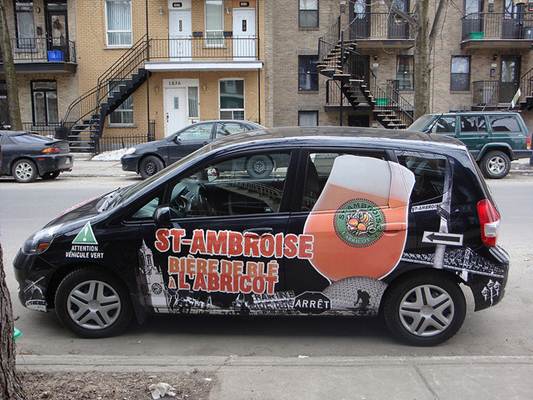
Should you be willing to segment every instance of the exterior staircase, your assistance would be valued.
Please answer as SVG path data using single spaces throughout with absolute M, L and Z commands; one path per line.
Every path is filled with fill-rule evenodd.
M 518 106 L 520 110 L 525 111 L 533 110 L 533 68 L 529 69 L 521 78 L 520 85 L 521 95 L 520 100 Z
M 106 117 L 115 110 L 146 81 L 149 73 L 143 66 L 149 55 L 149 40 L 144 36 L 136 43 L 102 74 L 98 79 L 96 86 L 91 89 L 72 102 L 69 106 L 62 121 L 61 126 L 56 129 L 56 137 L 68 140 L 72 152 L 89 153 L 98 152 L 98 144 L 103 131 Z
M 375 118 L 384 127 L 388 129 L 406 129 L 413 121 L 413 106 L 399 94 L 393 82 L 379 83 L 363 57 L 357 51 L 357 41 L 344 39 L 349 36 L 350 24 L 343 30 L 341 26 L 341 19 L 339 16 L 336 21 L 330 28 L 326 34 L 319 39 L 318 48 L 319 59 L 317 66 L 318 72 L 328 78 L 328 86 L 337 84 L 342 94 L 341 103 L 345 98 L 354 111 L 366 103 L 370 108 Z

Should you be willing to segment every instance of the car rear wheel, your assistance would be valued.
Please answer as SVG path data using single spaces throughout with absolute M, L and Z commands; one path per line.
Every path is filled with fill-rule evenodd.
M 34 181 L 37 177 L 37 168 L 34 162 L 30 160 L 26 159 L 18 160 L 13 164 L 12 170 L 12 174 L 16 181 L 22 183 L 28 183 Z
M 140 174 L 143 180 L 153 175 L 158 172 L 164 168 L 164 164 L 158 157 L 154 156 L 147 156 L 141 160 L 139 171 Z
M 384 301 L 383 314 L 387 325 L 392 334 L 406 343 L 417 346 L 431 346 L 439 344 L 451 338 L 461 327 L 466 314 L 466 304 L 463 292 L 457 283 L 445 276 L 438 274 L 427 273 L 419 275 L 412 275 L 408 278 L 401 281 L 390 288 Z
M 265 155 L 255 155 L 246 160 L 246 169 L 249 176 L 256 179 L 269 177 L 272 172 L 274 168 L 274 164 L 273 160 L 269 157 Z
M 112 276 L 102 271 L 91 269 L 79 269 L 66 276 L 59 285 L 55 297 L 55 306 L 56 314 L 63 324 L 79 336 L 89 338 L 97 338 L 113 336 L 122 332 L 130 324 L 132 317 L 132 308 L 125 286 Z
M 41 178 L 44 180 L 52 180 L 58 177 L 60 173 L 59 171 L 55 171 L 53 172 L 49 172 L 42 175 Z
M 491 151 L 485 155 L 481 161 L 481 169 L 485 178 L 500 179 L 504 177 L 509 173 L 511 165 L 511 161 L 508 155 L 502 151 Z

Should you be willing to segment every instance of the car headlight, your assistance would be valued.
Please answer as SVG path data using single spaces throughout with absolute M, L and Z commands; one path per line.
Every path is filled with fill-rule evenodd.
M 127 149 L 124 153 L 124 155 L 127 155 L 135 153 L 136 149 L 135 147 L 131 147 Z
M 53 237 L 47 229 L 43 231 L 39 231 L 37 232 L 25 241 L 22 248 L 22 252 L 25 254 L 41 254 L 45 252 L 49 248 L 53 241 Z

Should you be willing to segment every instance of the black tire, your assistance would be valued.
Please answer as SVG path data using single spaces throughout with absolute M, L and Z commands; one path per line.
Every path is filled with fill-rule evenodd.
M 249 176 L 256 179 L 265 178 L 270 176 L 274 168 L 274 162 L 269 156 L 265 155 L 254 155 L 246 160 L 246 169 Z
M 156 156 L 147 156 L 142 159 L 140 163 L 139 170 L 141 176 L 143 180 L 153 175 L 158 172 L 164 168 L 164 164 L 162 160 Z
M 442 343 L 455 335 L 462 325 L 466 314 L 466 303 L 464 295 L 458 283 L 441 273 L 426 272 L 418 274 L 411 274 L 407 277 L 398 281 L 392 285 L 386 293 L 382 310 L 385 323 L 393 335 L 405 343 L 416 346 L 432 346 Z M 420 312 L 413 311 L 418 307 L 411 308 L 406 306 L 408 300 L 418 299 L 416 288 L 423 287 L 420 292 L 424 305 Z M 447 295 L 447 300 L 439 306 L 438 302 L 432 306 L 430 304 L 438 298 L 439 293 Z M 433 300 L 429 300 L 425 290 L 426 286 L 430 291 L 430 295 Z M 415 318 L 411 317 L 409 313 L 415 314 Z M 405 301 L 403 308 L 399 306 Z
M 90 268 L 82 268 L 69 273 L 60 283 L 55 294 L 55 311 L 62 324 L 79 336 L 86 338 L 100 338 L 118 335 L 126 329 L 132 320 L 133 312 L 128 292 L 124 284 L 111 275 L 101 270 Z M 107 326 L 101 310 L 102 305 L 98 300 L 95 304 L 87 303 L 88 310 L 80 315 L 78 323 L 74 319 L 76 312 L 82 309 L 76 308 L 76 303 L 81 301 L 85 304 L 86 299 L 70 294 L 83 292 L 86 287 L 89 296 L 91 282 L 98 282 L 103 283 L 104 289 L 102 293 L 107 296 L 117 296 L 120 302 L 119 306 L 115 313 L 105 314 L 109 319 Z M 88 315 L 90 320 L 84 322 L 83 318 Z M 112 301 L 107 301 L 102 307 L 109 305 Z M 93 292 L 93 296 L 98 290 L 98 286 Z
M 27 183 L 32 182 L 37 178 L 38 174 L 37 167 L 33 161 L 28 159 L 20 159 L 15 162 L 12 167 L 12 175 L 18 183 Z
M 42 175 L 41 178 L 44 180 L 51 180 L 55 179 L 60 175 L 60 171 L 52 171 L 54 172 L 49 172 Z
M 482 159 L 480 163 L 480 168 L 485 178 L 490 179 L 500 179 L 505 177 L 509 173 L 511 166 L 511 161 L 508 155 L 504 151 L 495 150 L 487 153 Z

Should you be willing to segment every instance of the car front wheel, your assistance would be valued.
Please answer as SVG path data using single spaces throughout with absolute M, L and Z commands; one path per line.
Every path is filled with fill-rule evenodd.
M 143 180 L 153 175 L 158 172 L 164 168 L 164 164 L 158 157 L 154 156 L 147 156 L 141 160 L 139 171 L 140 174 Z
M 73 271 L 62 280 L 57 289 L 55 299 L 55 308 L 57 316 L 65 326 L 81 337 L 92 338 L 99 338 L 113 336 L 122 332 L 130 324 L 132 317 L 132 307 L 126 290 L 123 284 L 111 275 L 99 270 L 86 268 Z
M 392 334 L 406 343 L 417 346 L 431 346 L 439 344 L 451 338 L 461 327 L 466 314 L 466 304 L 464 294 L 456 282 L 444 275 L 427 273 L 409 277 L 393 285 L 389 290 L 384 301 L 383 314 L 387 325 Z
M 481 161 L 481 169 L 485 178 L 500 179 L 504 177 L 509 173 L 511 165 L 511 161 L 508 155 L 501 151 L 491 151 L 485 155 Z
M 12 170 L 12 174 L 16 181 L 22 183 L 28 183 L 34 181 L 37 177 L 37 168 L 34 162 L 28 159 L 17 160 L 13 165 Z

